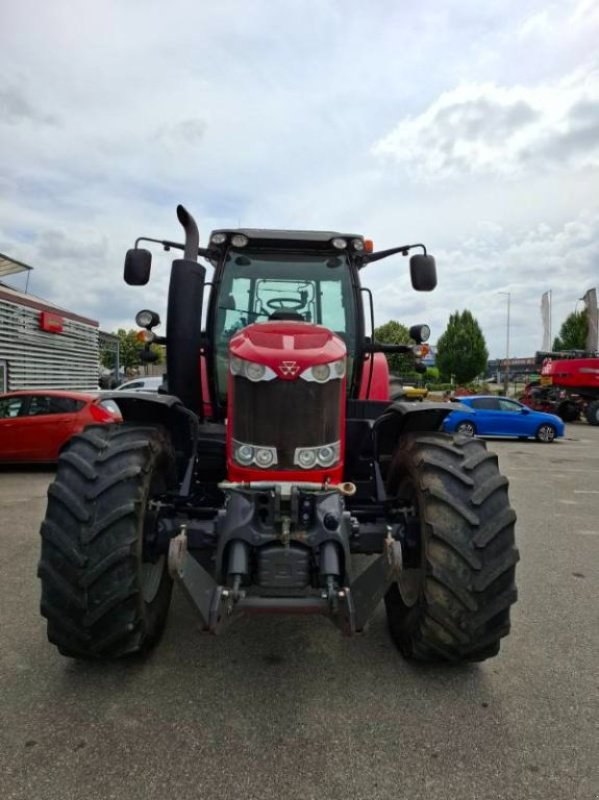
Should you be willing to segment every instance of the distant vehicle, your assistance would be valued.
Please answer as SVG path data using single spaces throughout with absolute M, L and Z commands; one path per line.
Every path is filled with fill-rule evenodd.
M 534 410 L 557 413 L 565 422 L 577 421 L 583 414 L 590 425 L 599 425 L 599 354 L 590 352 L 573 350 L 552 353 L 540 351 L 536 354 L 537 363 L 542 365 L 540 377 L 536 381 L 531 378 L 519 400 Z
M 0 463 L 32 462 L 51 463 L 56 461 L 63 447 L 72 436 L 92 424 L 117 422 L 121 420 L 120 412 L 115 402 L 92 393 L 46 390 L 16 391 L 0 395 Z
M 157 392 L 163 381 L 162 377 L 154 377 L 149 377 L 138 378 L 124 383 L 119 386 L 117 390 L 120 391 L 138 391 L 149 392 L 147 391 Z
M 423 401 L 428 395 L 428 389 L 423 386 L 419 386 L 404 384 L 401 378 L 391 375 L 389 384 L 390 388 L 390 400 Z
M 533 437 L 542 442 L 551 443 L 555 438 L 563 436 L 565 428 L 563 421 L 556 415 L 534 411 L 517 401 L 504 397 L 476 396 L 461 397 L 459 401 L 462 407 L 466 406 L 467 410 L 457 409 L 449 414 L 443 421 L 443 429 L 447 432 L 454 432 L 469 436 L 481 435 L 518 437 L 524 439 Z

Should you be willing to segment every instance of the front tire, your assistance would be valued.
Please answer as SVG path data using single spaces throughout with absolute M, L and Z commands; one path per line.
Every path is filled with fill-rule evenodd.
M 516 516 L 509 503 L 506 478 L 499 473 L 497 455 L 487 452 L 485 443 L 477 439 L 452 438 L 439 432 L 406 436 L 399 444 L 388 475 L 388 493 L 398 507 L 410 506 L 420 521 L 420 535 L 404 545 L 404 567 L 400 580 L 392 585 L 385 598 L 387 617 L 392 637 L 405 658 L 427 661 L 481 661 L 498 654 L 501 638 L 508 634 L 510 627 L 510 607 L 516 601 L 515 566 L 519 558 L 515 543 L 514 525 Z
M 155 427 L 125 424 L 92 426 L 73 438 L 59 459 L 55 481 L 49 486 L 47 513 L 41 527 L 42 546 L 38 572 L 42 584 L 41 613 L 47 620 L 47 637 L 63 655 L 79 658 L 111 659 L 146 650 L 157 641 L 165 624 L 173 585 L 164 556 L 152 559 L 144 555 L 144 536 L 156 521 L 148 505 L 151 498 L 162 494 L 175 484 L 175 461 L 170 439 L 163 430 Z

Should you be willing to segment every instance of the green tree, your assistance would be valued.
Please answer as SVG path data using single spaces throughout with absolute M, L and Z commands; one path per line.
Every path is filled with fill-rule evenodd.
M 394 321 L 390 321 L 374 329 L 374 341 L 389 344 L 408 344 L 413 342 L 410 338 L 408 329 L 401 323 Z M 414 359 L 408 355 L 394 354 L 386 354 L 391 374 L 400 375 L 414 371 Z
M 560 329 L 559 334 L 555 339 L 553 345 L 553 350 L 556 351 L 575 349 L 585 350 L 588 330 L 588 317 L 586 309 L 579 312 L 574 312 L 569 315 L 563 323 Z
M 116 333 L 119 339 L 119 362 L 122 369 L 127 370 L 140 366 L 143 363 L 140 356 L 141 351 L 145 345 L 136 338 L 140 330 L 133 329 L 127 330 L 123 329 L 119 329 Z M 110 350 L 104 350 L 101 355 L 101 361 L 103 366 L 109 369 L 115 368 L 115 354 Z M 156 363 L 162 363 L 164 359 L 164 348 L 158 345 L 153 344 L 151 347 L 152 352 L 156 353 L 158 357 Z
M 437 347 L 436 365 L 445 380 L 451 380 L 452 376 L 458 384 L 468 383 L 485 371 L 488 359 L 488 352 L 483 334 L 477 321 L 468 309 L 461 312 L 457 311 L 451 315 L 446 330 L 438 340 Z

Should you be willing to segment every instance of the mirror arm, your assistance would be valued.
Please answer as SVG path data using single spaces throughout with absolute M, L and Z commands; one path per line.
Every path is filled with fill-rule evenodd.
M 379 352 L 393 354 L 399 353 L 406 354 L 412 354 L 414 345 L 404 344 L 398 344 L 375 342 L 373 341 L 366 345 L 367 352 L 375 353 Z
M 168 251 L 172 248 L 184 251 L 186 245 L 168 240 L 161 240 L 149 237 L 142 236 L 135 239 L 135 248 L 138 248 L 140 242 L 153 242 L 162 245 L 165 251 Z M 202 248 L 198 247 L 197 250 L 198 255 L 208 259 L 219 257 L 219 252 L 215 250 L 207 248 Z
M 368 264 L 399 253 L 407 257 L 409 250 L 416 248 L 421 248 L 424 255 L 427 255 L 427 251 L 425 245 L 420 243 L 397 247 L 373 253 L 368 253 L 354 257 L 360 268 Z

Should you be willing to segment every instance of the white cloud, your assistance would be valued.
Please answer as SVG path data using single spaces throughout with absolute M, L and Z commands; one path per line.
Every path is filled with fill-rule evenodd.
M 502 306 L 495 292 L 527 281 L 522 294 L 535 298 L 550 285 L 567 297 L 586 284 L 590 269 L 573 240 L 571 259 L 555 258 L 556 237 L 587 208 L 591 217 L 599 207 L 598 171 L 574 169 L 595 153 L 596 75 L 584 64 L 596 45 L 593 3 L 532 0 L 453 0 L 400 4 L 387 0 L 368 5 L 355 0 L 281 0 L 275 15 L 269 0 L 224 0 L 215 5 L 186 0 L 85 3 L 20 1 L 3 14 L 0 41 L 0 250 L 36 266 L 29 289 L 99 321 L 105 329 L 132 324 L 134 313 L 145 304 L 164 314 L 170 257 L 157 252 L 151 283 L 143 290 L 125 286 L 121 279 L 123 255 L 138 234 L 175 239 L 180 236 L 174 206 L 183 201 L 197 218 L 204 242 L 212 227 L 235 225 L 356 230 L 372 236 L 380 248 L 420 239 L 438 256 L 440 286 L 432 295 L 413 295 L 404 261 L 379 262 L 363 274 L 377 296 L 377 319 L 430 320 L 439 335 L 452 308 L 471 307 L 481 314 L 492 352 L 502 350 Z M 409 140 L 423 163 L 371 155 L 371 146 L 396 126 L 416 120 L 465 89 L 464 109 L 442 108 L 465 148 L 474 141 L 473 165 L 444 182 L 430 183 L 431 168 L 413 129 Z M 538 310 L 535 306 L 522 343 L 525 353 L 536 347 Z M 523 249 L 530 236 L 545 271 L 528 268 Z M 537 148 L 535 168 L 529 170 L 523 143 L 531 139 Z M 495 153 L 506 157 L 507 171 L 496 170 Z M 455 175 L 452 161 L 439 174 Z
M 413 323 L 424 320 L 432 326 L 434 342 L 444 330 L 450 313 L 457 309 L 469 308 L 479 320 L 488 342 L 491 354 L 496 356 L 505 353 L 506 299 L 500 292 L 510 292 L 512 308 L 512 354 L 522 356 L 532 355 L 541 345 L 542 334 L 539 307 L 541 293 L 552 288 L 554 305 L 554 334 L 586 290 L 599 284 L 599 212 L 581 212 L 577 217 L 557 226 L 541 222 L 532 228 L 506 230 L 497 224 L 485 221 L 479 224 L 471 237 L 454 246 L 437 252 L 439 283 L 437 290 L 429 295 L 413 295 L 396 262 L 392 280 L 390 264 L 381 286 L 374 291 L 377 309 L 377 325 L 395 317 Z M 420 307 L 425 315 L 414 311 Z
M 401 120 L 394 130 L 374 144 L 373 153 L 404 168 L 412 177 L 432 181 L 478 173 L 509 177 L 515 177 L 541 170 L 571 168 L 578 169 L 599 167 L 599 69 L 580 69 L 554 83 L 531 86 L 503 86 L 491 83 L 469 83 L 443 93 L 420 114 Z

